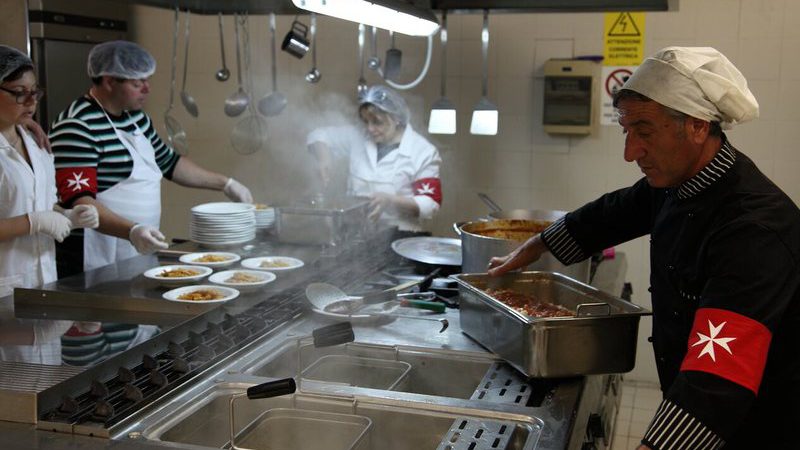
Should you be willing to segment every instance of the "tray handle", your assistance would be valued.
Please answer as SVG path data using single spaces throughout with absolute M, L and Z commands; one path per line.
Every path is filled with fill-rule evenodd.
M 611 306 L 606 302 L 596 302 L 594 303 L 585 303 L 579 304 L 576 308 L 576 317 L 585 317 L 597 315 L 611 316 Z M 598 309 L 600 308 L 605 308 L 605 314 L 593 314 L 591 309 Z

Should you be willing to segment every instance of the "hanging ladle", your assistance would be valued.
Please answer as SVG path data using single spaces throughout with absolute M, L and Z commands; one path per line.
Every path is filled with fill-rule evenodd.
M 236 117 L 240 115 L 246 110 L 249 103 L 249 97 L 243 88 L 239 36 L 239 28 L 238 17 L 234 15 L 235 28 L 236 50 L 237 75 L 238 83 L 238 90 L 225 100 L 224 113 L 230 117 Z
M 377 37 L 378 29 L 374 25 L 371 29 L 371 55 L 367 62 L 367 66 L 373 71 L 377 70 L 381 68 L 381 60 L 377 53 Z
M 272 64 L 271 68 L 272 74 L 272 92 L 260 100 L 258 104 L 258 109 L 260 113 L 266 116 L 276 116 L 280 114 L 287 104 L 287 99 L 283 94 L 277 91 L 277 79 L 276 56 L 276 21 L 274 12 L 270 13 L 269 22 L 271 37 L 271 48 Z
M 174 96 L 176 81 L 177 59 L 177 48 L 179 28 L 179 11 L 177 7 L 175 10 L 172 57 L 170 90 L 168 107 L 164 115 L 164 120 L 167 131 L 168 142 L 179 154 L 184 155 L 188 153 L 188 145 L 185 132 L 181 125 L 176 118 L 170 115 L 174 104 Z
M 311 13 L 310 22 L 311 43 L 312 61 L 312 67 L 310 71 L 306 74 L 305 79 L 310 83 L 316 83 L 320 81 L 321 77 L 320 71 L 317 69 L 316 62 L 317 47 L 316 46 L 316 17 L 315 13 Z
M 364 44 L 366 29 L 363 24 L 359 24 L 358 45 L 358 59 L 359 69 L 360 75 L 357 84 L 357 93 L 360 99 L 367 92 L 368 88 L 367 82 L 364 77 Z
M 221 11 L 218 15 L 218 19 L 220 40 L 221 59 L 222 63 L 222 68 L 217 71 L 215 75 L 216 80 L 222 82 L 227 81 L 230 76 L 230 72 L 226 65 L 225 50 L 224 46 L 224 42 L 223 19 Z
M 185 44 L 185 58 L 183 75 L 182 88 L 180 95 L 182 103 L 192 117 L 198 117 L 199 113 L 197 105 L 194 99 L 186 90 L 186 85 L 189 59 L 190 28 L 190 12 L 187 8 L 186 13 Z

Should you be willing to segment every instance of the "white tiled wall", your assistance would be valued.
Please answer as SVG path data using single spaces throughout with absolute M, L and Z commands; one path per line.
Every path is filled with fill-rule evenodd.
M 468 135 L 471 108 L 480 97 L 481 81 L 480 30 L 483 17 L 479 14 L 448 15 L 449 29 L 447 96 L 458 105 L 458 135 L 433 137 L 443 156 L 444 205 L 438 217 L 428 225 L 438 235 L 451 235 L 451 222 L 472 219 L 487 212 L 475 192 L 486 192 L 505 208 L 573 209 L 607 191 L 630 184 L 640 177 L 638 169 L 622 160 L 622 135 L 617 127 L 602 127 L 595 136 L 580 138 L 554 137 L 542 132 L 542 64 L 549 58 L 602 53 L 603 14 L 494 14 L 490 16 L 489 96 L 500 110 L 499 134 L 493 138 Z M 235 175 L 252 188 L 258 201 L 276 203 L 310 191 L 312 183 L 309 157 L 303 144 L 305 133 L 320 121 L 330 122 L 353 117 L 357 75 L 357 25 L 320 17 L 318 66 L 323 80 L 314 86 L 302 79 L 311 66 L 310 57 L 298 60 L 278 51 L 279 89 L 290 99 L 284 114 L 270 121 L 268 149 L 247 157 L 234 153 L 229 144 L 230 131 L 238 120 L 223 115 L 223 100 L 236 90 L 234 75 L 226 84 L 215 81 L 213 75 L 220 66 L 216 17 L 193 17 L 188 89 L 199 105 L 200 117 L 194 120 L 177 104 L 175 114 L 189 133 L 192 159 L 207 167 Z M 733 143 L 756 160 L 757 164 L 796 201 L 800 200 L 800 157 L 796 145 L 800 106 L 800 2 L 792 0 L 680 0 L 680 12 L 646 13 L 646 55 L 666 45 L 714 46 L 722 51 L 744 72 L 761 104 L 761 118 L 729 133 Z M 153 94 L 147 108 L 163 131 L 162 118 L 167 105 L 172 19 L 171 11 L 146 7 L 134 7 L 133 38 L 152 51 L 160 64 L 153 81 Z M 223 198 L 219 193 L 193 191 L 167 184 L 163 192 L 166 217 L 162 226 L 170 237 L 187 236 L 188 208 L 195 203 Z M 417 129 L 425 129 L 429 105 L 439 96 L 441 47 L 436 37 L 429 75 L 419 86 L 406 93 Z M 255 99 L 270 92 L 267 17 L 254 15 L 250 21 Z M 646 242 L 642 239 L 620 246 L 627 254 L 635 301 L 649 307 L 647 290 L 649 267 Z M 412 80 L 423 65 L 424 39 L 399 37 L 397 43 L 403 52 L 401 80 Z M 657 380 L 648 343 L 650 320 L 643 321 L 637 367 L 628 379 Z M 228 67 L 235 68 L 232 20 L 225 18 Z M 278 17 L 278 42 L 290 27 L 292 16 Z M 388 35 L 380 34 L 379 56 L 388 48 Z M 381 82 L 374 72 L 366 70 L 368 83 Z

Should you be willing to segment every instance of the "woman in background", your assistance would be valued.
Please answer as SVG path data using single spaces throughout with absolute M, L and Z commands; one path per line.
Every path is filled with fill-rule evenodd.
M 53 156 L 39 147 L 20 123 L 29 123 L 44 92 L 38 85 L 32 61 L 23 53 L 13 48 L 0 44 L 0 359 L 7 361 L 23 361 L 44 364 L 61 364 L 59 336 L 70 327 L 71 322 L 14 319 L 12 294 L 15 287 L 31 288 L 57 280 L 54 240 L 62 241 L 73 227 L 98 227 L 97 209 L 85 206 L 69 210 L 60 209 L 57 204 Z
M 340 157 L 349 156 L 348 195 L 370 197 L 370 218 L 374 220 L 381 218 L 403 231 L 421 231 L 420 219 L 431 219 L 442 203 L 441 182 L 439 176 L 441 161 L 438 151 L 431 143 L 415 131 L 409 123 L 410 112 L 403 98 L 393 90 L 383 86 L 371 86 L 359 100 L 359 116 L 364 128 L 350 126 L 326 127 L 312 131 L 307 138 L 308 148 L 317 159 L 321 179 L 325 185 L 330 181 L 331 160 L 333 154 Z

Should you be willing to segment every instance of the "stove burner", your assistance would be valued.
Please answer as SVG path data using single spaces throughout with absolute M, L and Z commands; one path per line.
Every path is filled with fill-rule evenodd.
M 168 382 L 167 376 L 163 373 L 155 369 L 150 371 L 149 383 L 154 386 L 161 387 L 165 386 Z
M 143 368 L 149 370 L 153 369 L 157 369 L 159 367 L 159 363 L 156 359 L 149 355 L 144 354 L 142 361 L 142 364 Z
M 141 401 L 144 397 L 142 391 L 137 387 L 131 384 L 126 384 L 123 389 L 123 397 L 127 400 L 131 401 L 135 403 Z
M 97 421 L 104 421 L 110 418 L 114 415 L 114 407 L 108 402 L 103 400 L 99 400 L 96 404 L 94 409 L 92 413 L 92 419 L 95 419 Z
M 70 416 L 78 411 L 79 405 L 77 401 L 73 398 L 68 396 L 64 396 L 60 405 L 57 410 L 57 415 L 60 417 L 66 417 Z
M 129 369 L 124 367 L 120 367 L 118 370 L 118 375 L 117 375 L 120 381 L 124 383 L 129 383 L 135 380 L 135 374 Z
M 171 341 L 168 345 L 168 354 L 172 357 L 179 357 L 185 354 L 185 349 L 179 344 L 172 342 Z
M 92 380 L 90 392 L 90 396 L 94 398 L 106 398 L 109 394 L 109 390 L 107 386 L 103 383 L 97 380 Z

